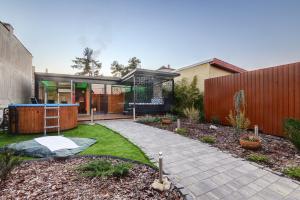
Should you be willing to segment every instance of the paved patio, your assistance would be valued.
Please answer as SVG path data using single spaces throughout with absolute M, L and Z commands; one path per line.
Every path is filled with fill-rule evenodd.
M 182 188 L 181 191 L 186 194 L 188 199 L 201 199 L 205 200 L 218 199 L 238 200 L 239 199 L 275 200 L 279 199 L 294 200 L 300 200 L 300 186 L 298 182 L 292 180 L 275 174 L 270 172 L 239 158 L 232 157 L 232 156 L 208 145 L 195 140 L 190 139 L 171 132 L 144 125 L 127 120 L 114 120 L 110 121 L 102 121 L 98 123 L 118 132 L 141 148 L 150 158 L 157 162 L 158 152 L 162 150 L 164 158 L 164 169 L 168 176 L 178 187 Z

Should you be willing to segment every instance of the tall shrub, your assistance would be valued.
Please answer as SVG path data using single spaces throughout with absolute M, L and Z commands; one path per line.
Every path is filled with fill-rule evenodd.
M 244 90 L 239 90 L 241 91 L 236 92 L 234 96 L 234 111 L 230 110 L 229 115 L 226 119 L 235 129 L 238 136 L 240 134 L 241 130 L 247 130 L 250 125 L 250 121 L 246 116 L 246 106 Z
M 285 133 L 291 142 L 295 145 L 298 150 L 300 150 L 300 121 L 295 119 L 286 119 L 284 122 L 284 129 Z
M 185 78 L 182 79 L 175 84 L 175 99 L 174 106 L 172 110 L 174 113 L 183 116 L 184 114 L 183 112 L 185 108 L 189 108 L 193 107 L 200 111 L 200 116 L 204 116 L 203 111 L 204 113 L 203 99 L 203 95 L 200 91 L 197 86 L 198 81 L 196 76 L 194 76 L 192 81 L 189 83 L 187 79 Z

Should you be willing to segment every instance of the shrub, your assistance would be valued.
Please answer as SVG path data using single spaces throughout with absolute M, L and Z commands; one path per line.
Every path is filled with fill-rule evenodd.
M 193 107 L 189 107 L 191 108 L 185 108 L 183 111 L 184 115 L 188 118 L 190 122 L 194 122 L 198 120 L 199 116 L 199 111 Z
M 216 138 L 213 136 L 202 136 L 200 139 L 200 141 L 205 142 L 203 143 L 214 144 L 216 142 Z
M 6 178 L 10 172 L 14 167 L 20 163 L 20 159 L 19 158 L 14 156 L 14 152 L 6 148 L 4 148 L 0 155 L 0 179 L 2 180 L 6 179 Z
M 145 117 L 144 117 L 137 119 L 138 122 L 143 123 L 153 123 L 160 122 L 161 119 L 158 117 L 147 116 Z
M 300 121 L 295 119 L 286 119 L 284 122 L 284 127 L 285 133 L 291 142 L 295 145 L 298 150 L 300 150 Z
M 269 158 L 267 156 L 260 154 L 251 154 L 247 156 L 247 160 L 248 160 L 258 163 L 269 163 Z
M 192 81 L 190 84 L 186 78 L 184 78 L 179 81 L 175 83 L 174 94 L 174 107 L 172 107 L 172 111 L 176 114 L 182 116 L 184 115 L 183 111 L 185 108 L 193 106 L 194 107 L 201 112 L 204 112 L 203 98 L 203 94 L 200 91 L 197 86 L 198 80 L 197 81 L 197 76 L 194 76 Z
M 78 168 L 82 173 L 83 176 L 92 177 L 108 177 L 112 176 L 119 177 L 123 177 L 127 175 L 129 171 L 130 168 L 132 167 L 131 164 L 127 163 L 122 163 L 113 165 L 111 162 L 102 160 L 95 160 L 97 161 L 92 161 L 86 164 L 82 165 Z
M 247 130 L 250 125 L 250 121 L 247 117 L 246 119 L 246 107 L 244 91 L 243 90 L 239 90 L 241 91 L 236 92 L 234 96 L 234 102 L 235 110 L 233 111 L 231 110 L 228 117 L 226 118 L 229 123 L 235 128 L 237 135 L 239 135 L 242 129 L 243 130 Z
M 297 179 L 300 180 L 300 166 L 296 166 L 298 167 L 291 167 L 287 168 L 282 172 L 285 174 L 289 176 Z
M 185 128 L 178 128 L 176 129 L 176 133 L 177 133 L 181 135 L 186 135 L 187 133 L 187 129 Z
M 217 124 L 215 125 L 220 124 L 220 120 L 218 116 L 213 116 L 211 119 L 211 123 L 213 124 Z

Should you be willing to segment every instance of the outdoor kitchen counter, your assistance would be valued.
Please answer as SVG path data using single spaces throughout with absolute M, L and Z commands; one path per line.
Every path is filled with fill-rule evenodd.
M 60 125 L 60 131 L 71 129 L 77 126 L 78 104 L 10 104 L 9 107 L 9 127 L 10 133 L 15 134 L 31 134 L 40 133 L 44 132 L 44 118 L 45 106 L 50 107 L 59 107 Z M 47 116 L 57 116 L 57 109 L 47 109 Z M 47 119 L 47 126 L 53 126 L 57 125 L 57 119 Z M 47 129 L 47 132 L 56 132 L 58 128 L 53 128 L 51 129 Z

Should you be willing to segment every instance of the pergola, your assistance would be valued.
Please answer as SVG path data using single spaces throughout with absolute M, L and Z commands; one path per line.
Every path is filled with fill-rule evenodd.
M 125 109 L 129 112 L 133 111 L 134 119 L 136 114 L 153 114 L 164 113 L 170 111 L 173 102 L 174 96 L 174 77 L 181 75 L 173 72 L 167 72 L 155 70 L 151 70 L 141 69 L 137 68 L 122 78 L 122 85 L 126 86 L 125 93 Z

